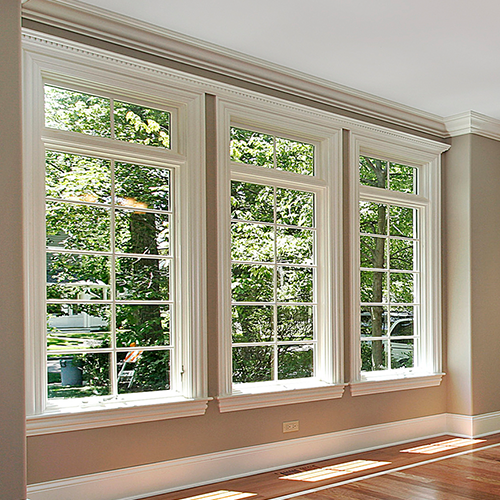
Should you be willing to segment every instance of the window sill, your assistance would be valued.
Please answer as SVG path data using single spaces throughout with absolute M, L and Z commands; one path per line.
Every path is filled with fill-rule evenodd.
M 439 386 L 445 373 L 427 374 L 423 374 L 403 372 L 398 373 L 391 373 L 390 376 L 386 373 L 382 376 L 373 376 L 350 384 L 350 391 L 352 396 L 357 396 L 404 390 Z
M 289 382 L 283 381 L 282 383 L 276 384 L 238 384 L 233 390 L 232 395 L 218 398 L 220 413 L 235 411 L 291 404 L 331 399 L 341 398 L 345 388 L 344 384 L 332 385 L 320 382 L 312 383 L 308 381 L 307 386 L 305 383 Z
M 203 415 L 206 410 L 208 402 L 211 398 L 189 399 L 178 397 L 178 398 L 151 400 L 122 401 L 115 403 L 108 403 L 93 404 L 85 408 L 79 406 L 51 409 L 42 414 L 27 417 L 27 435 L 30 436 L 112 426 L 185 417 Z

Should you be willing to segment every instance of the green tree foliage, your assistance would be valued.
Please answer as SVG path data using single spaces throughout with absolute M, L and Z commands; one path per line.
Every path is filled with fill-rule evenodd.
M 45 125 L 51 128 L 82 133 L 95 136 L 106 137 L 111 137 L 111 108 L 109 99 L 69 90 L 46 85 L 45 88 Z
M 111 99 L 46 85 L 45 90 L 45 123 L 47 127 L 62 130 L 82 133 L 95 136 L 106 137 L 112 137 L 123 141 L 148 145 L 159 147 L 170 148 L 170 116 L 169 112 Z
M 115 137 L 121 140 L 159 147 L 170 148 L 170 134 L 169 129 L 170 113 L 127 103 L 114 101 L 114 115 Z
M 313 145 L 271 135 L 233 127 L 231 129 L 231 148 L 230 152 L 232 161 L 257 166 L 277 169 L 304 175 L 314 175 L 314 147 Z

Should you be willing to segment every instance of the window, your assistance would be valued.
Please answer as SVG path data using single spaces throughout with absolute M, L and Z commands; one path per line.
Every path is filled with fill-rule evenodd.
M 56 417 L 64 415 L 64 422 L 73 429 L 117 423 L 101 409 L 120 409 L 120 423 L 203 413 L 207 405 L 204 360 L 203 242 L 204 230 L 204 170 L 202 150 L 202 95 L 169 87 L 168 77 L 155 75 L 147 85 L 141 73 L 141 90 L 136 89 L 134 69 L 124 77 L 111 62 L 103 63 L 83 54 L 79 63 L 67 61 L 64 75 L 54 70 L 60 61 L 45 58 L 41 66 L 32 66 L 35 55 L 27 52 L 27 88 L 35 98 L 30 112 L 39 113 L 40 120 L 29 119 L 26 171 L 30 190 L 26 201 L 28 233 L 30 309 L 28 316 L 30 341 L 29 364 L 34 369 L 28 376 L 31 389 L 28 428 L 36 432 L 50 432 L 60 424 Z
M 221 272 L 221 312 L 224 322 L 221 374 L 226 384 L 225 394 L 219 399 L 221 411 L 229 411 L 251 407 L 284 404 L 305 398 L 309 400 L 338 397 L 342 394 L 340 367 L 341 352 L 340 331 L 340 315 L 337 302 L 340 283 L 339 253 L 335 247 L 340 242 L 339 225 L 335 225 L 340 215 L 340 177 L 338 168 L 339 134 L 337 129 L 313 124 L 310 117 L 281 124 L 283 119 L 277 107 L 273 115 L 269 106 L 261 115 L 240 109 L 221 124 L 221 178 L 227 179 L 227 190 L 221 192 L 220 218 L 221 244 L 227 243 L 228 250 L 221 252 L 220 266 L 227 272 Z M 229 116 L 231 104 L 220 101 L 219 116 Z
M 440 280 L 439 265 L 440 261 L 439 190 L 439 154 L 442 150 L 423 141 L 420 150 L 410 147 L 400 138 L 391 143 L 372 137 L 362 137 L 354 135 L 352 159 L 353 173 L 353 258 L 355 265 L 353 272 L 353 322 L 354 328 L 352 370 L 352 391 L 354 395 L 405 388 L 439 384 L 441 379 L 440 366 Z

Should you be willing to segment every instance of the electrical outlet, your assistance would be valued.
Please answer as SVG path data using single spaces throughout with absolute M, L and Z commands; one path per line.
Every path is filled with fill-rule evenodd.
M 299 430 L 299 421 L 297 420 L 295 421 L 293 421 L 283 422 L 283 433 L 294 432 L 300 431 Z

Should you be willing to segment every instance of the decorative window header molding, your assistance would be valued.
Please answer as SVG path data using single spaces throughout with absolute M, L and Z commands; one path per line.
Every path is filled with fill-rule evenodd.
M 420 110 L 297 71 L 178 33 L 73 0 L 31 0 L 23 5 L 22 15 L 24 20 L 40 23 L 57 28 L 156 56 L 212 73 L 215 80 L 225 77 L 241 80 L 319 103 L 335 107 L 345 111 L 361 114 L 372 119 L 383 120 L 387 123 L 444 138 L 449 136 L 443 120 L 440 116 Z
M 25 28 L 23 32 L 23 45 L 33 53 L 39 53 L 43 59 L 48 50 L 54 55 L 71 63 L 79 62 L 87 67 L 89 55 L 94 59 L 94 66 L 99 59 L 103 64 L 110 63 L 116 67 L 125 66 L 130 77 L 142 77 L 147 70 L 148 74 L 148 81 L 152 84 L 164 82 L 166 77 L 174 84 L 184 89 L 186 93 L 203 91 L 217 95 L 221 98 L 250 100 L 254 101 L 253 108 L 257 110 L 266 111 L 270 105 L 280 107 L 287 115 L 300 117 L 305 113 L 313 118 L 315 123 L 327 125 L 334 119 L 339 127 L 379 140 L 383 137 L 392 143 L 411 144 L 418 152 L 427 151 L 433 154 L 438 150 L 443 151 L 448 149 L 449 145 L 433 140 L 355 119 L 303 105 L 290 103 L 285 100 L 246 90 L 242 91 L 237 87 L 169 68 L 163 68 L 156 64 L 138 60 L 134 58 L 112 52 Z M 36 2 L 40 0 L 30 0 L 30 6 L 32 1 Z

